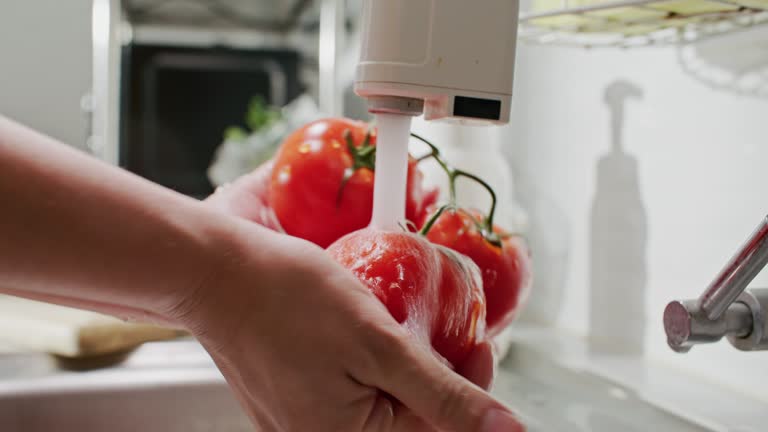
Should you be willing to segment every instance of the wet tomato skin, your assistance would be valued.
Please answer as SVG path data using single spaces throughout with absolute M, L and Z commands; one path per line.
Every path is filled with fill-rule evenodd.
M 451 250 L 428 242 L 425 238 L 411 233 L 381 231 L 368 228 L 344 236 L 329 247 L 328 252 L 334 259 L 353 272 L 358 278 L 386 307 L 395 320 L 406 327 L 421 341 L 432 346 L 434 351 L 454 366 L 461 365 L 480 341 L 485 338 L 485 305 L 478 268 L 469 259 Z
M 487 313 L 486 317 L 488 334 L 493 337 L 511 323 L 527 297 L 531 287 L 532 277 L 532 261 L 526 241 L 520 236 L 509 235 L 498 226 L 494 226 L 494 230 L 502 239 L 501 248 L 486 241 L 477 225 L 483 221 L 483 216 L 479 211 L 458 209 L 460 210 L 446 210 L 437 220 L 427 234 L 427 238 L 434 243 L 447 247 L 469 257 L 479 268 L 482 275 L 483 289 L 485 294 Z

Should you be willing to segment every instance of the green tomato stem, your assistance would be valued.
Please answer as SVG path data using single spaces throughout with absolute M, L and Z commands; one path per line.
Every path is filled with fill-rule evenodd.
M 493 230 L 493 222 L 497 204 L 497 198 L 494 190 L 489 184 L 477 176 L 462 170 L 457 169 L 452 166 L 445 160 L 436 146 L 426 139 L 414 132 L 410 135 L 430 147 L 431 151 L 430 153 L 419 158 L 418 161 L 424 160 L 428 158 L 433 158 L 441 167 L 448 177 L 449 181 L 449 205 L 456 207 L 456 180 L 460 177 L 466 177 L 480 184 L 489 193 L 491 200 L 491 204 L 489 212 L 483 222 L 483 228 L 484 234 L 487 240 L 494 244 L 498 243 L 498 239 Z
M 440 207 L 430 218 L 425 224 L 419 232 L 420 235 L 426 237 L 432 227 L 436 222 L 438 218 L 442 215 L 445 210 L 449 208 L 454 207 L 452 204 L 447 204 Z

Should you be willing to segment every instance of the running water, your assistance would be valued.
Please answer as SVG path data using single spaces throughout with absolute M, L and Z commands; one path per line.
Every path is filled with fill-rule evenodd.
M 377 136 L 375 168 L 373 211 L 370 227 L 386 230 L 400 230 L 400 224 L 405 223 L 405 210 L 408 158 L 408 147 L 411 123 L 411 115 L 376 114 L 376 124 L 378 129 Z

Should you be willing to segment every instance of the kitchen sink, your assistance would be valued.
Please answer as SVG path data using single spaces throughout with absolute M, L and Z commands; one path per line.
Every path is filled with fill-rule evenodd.
M 494 392 L 515 410 L 524 420 L 529 432 L 565 431 L 585 432 L 590 431 L 653 432 L 704 432 L 713 430 L 662 409 L 645 400 L 632 390 L 614 382 L 584 371 L 579 371 L 556 366 L 545 357 L 513 350 L 502 365 L 502 371 L 495 384 Z
M 49 356 L 18 354 L 0 356 L 0 431 L 48 432 L 54 430 L 86 432 L 93 431 L 185 431 L 250 431 L 250 425 L 205 351 L 193 339 L 146 344 L 116 366 L 88 371 L 64 371 Z M 548 340 L 540 334 L 522 332 L 501 364 L 493 392 L 512 407 L 525 421 L 531 432 L 544 431 L 611 431 L 698 432 L 727 430 L 752 431 L 749 426 L 737 428 L 692 412 L 687 412 L 664 390 L 656 401 L 651 387 L 635 383 L 631 385 L 591 371 L 572 353 L 546 354 L 553 344 L 535 346 L 537 341 Z M 604 358 L 605 371 L 632 368 L 633 359 L 614 359 L 614 367 Z M 638 360 L 636 365 L 644 371 L 641 381 L 653 382 L 653 374 L 645 363 Z M 768 413 L 764 404 L 755 402 L 744 410 L 763 409 L 762 413 Z M 591 364 L 596 360 L 583 358 Z M 720 397 L 729 397 L 719 391 Z
M 128 431 L 252 431 L 251 426 L 205 351 L 194 340 L 146 344 L 131 355 L 120 365 L 92 371 L 61 371 L 58 363 L 49 357 L 26 355 L 0 357 L 0 430 L 5 432 L 70 431 L 86 432 L 105 431 L 117 432 Z

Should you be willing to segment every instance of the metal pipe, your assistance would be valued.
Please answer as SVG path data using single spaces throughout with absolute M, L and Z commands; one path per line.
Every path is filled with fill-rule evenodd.
M 121 19 L 121 0 L 93 0 L 92 7 L 92 69 L 92 106 L 91 135 L 89 139 L 91 152 L 98 157 L 116 166 L 119 162 L 119 64 L 120 49 L 119 30 Z
M 747 286 L 768 262 L 768 217 L 765 217 L 748 239 L 730 260 L 698 299 L 699 307 L 709 320 L 714 321 L 721 317 L 728 308 L 739 296 Z
M 754 322 L 752 317 L 752 313 L 748 306 L 740 302 L 736 302 L 730 306 L 724 316 L 726 327 L 726 335 L 732 335 L 733 337 L 742 338 L 748 336 L 752 331 Z
M 341 60 L 341 53 L 344 46 L 344 38 L 345 32 L 344 23 L 345 15 L 344 0 L 322 0 L 320 14 L 319 47 L 319 103 L 321 111 L 327 115 L 343 115 L 343 91 L 340 87 L 338 75 L 338 66 Z

